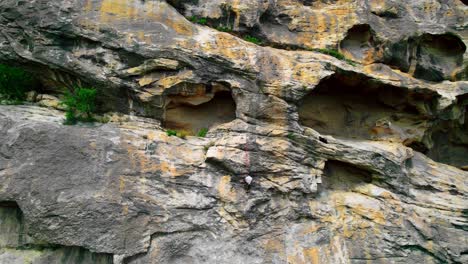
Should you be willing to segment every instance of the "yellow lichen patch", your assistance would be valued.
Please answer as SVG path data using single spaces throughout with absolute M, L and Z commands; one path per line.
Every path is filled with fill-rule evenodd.
M 194 32 L 193 27 L 192 25 L 184 20 L 180 19 L 175 19 L 172 17 L 170 17 L 163 21 L 162 22 L 173 30 L 177 33 L 181 35 L 190 36 L 192 36 Z
M 315 84 L 319 82 L 322 76 L 318 76 L 316 73 L 321 71 L 322 69 L 322 65 L 318 63 L 302 63 L 294 66 L 293 71 L 295 74 L 296 79 L 300 81 L 306 86 L 313 84 Z
M 96 142 L 92 141 L 94 142 L 90 142 L 89 147 L 90 149 L 95 150 L 97 149 L 97 145 Z
M 236 190 L 232 188 L 231 181 L 231 177 L 226 175 L 226 176 L 221 177 L 220 181 L 218 185 L 218 189 L 219 195 L 222 201 L 229 202 L 233 202 L 237 200 L 237 195 Z
M 124 192 L 125 188 L 125 180 L 123 176 L 120 176 L 119 179 L 119 190 L 121 193 Z
M 158 133 L 154 132 L 155 131 L 150 131 L 147 135 L 148 140 L 153 141 L 157 139 L 158 137 Z
M 309 226 L 305 226 L 301 233 L 301 234 L 306 235 L 312 234 L 317 232 L 321 227 L 321 226 L 314 223 L 310 224 Z
M 264 244 L 264 248 L 267 252 L 274 253 L 272 252 L 277 253 L 284 254 L 285 250 L 285 248 L 284 243 L 280 240 L 276 238 L 274 238 L 267 240 Z
M 129 209 L 128 205 L 123 205 L 122 208 L 122 213 L 123 215 L 127 215 L 129 211 Z
M 240 59 L 249 57 L 249 56 L 245 48 L 239 48 L 243 46 L 242 45 L 239 40 L 228 34 L 222 33 L 220 33 L 215 35 L 215 40 L 216 46 L 215 46 L 217 50 L 221 51 L 221 52 L 224 58 L 225 57 L 238 60 Z
M 93 7 L 93 1 L 91 0 L 87 0 L 85 5 L 84 8 L 85 12 L 89 12 L 92 11 Z
M 185 71 L 175 76 L 170 76 L 159 80 L 156 84 L 157 86 L 163 88 L 161 89 L 165 89 L 170 88 L 174 86 L 190 79 L 193 78 L 194 75 L 192 71 Z
M 319 264 L 319 252 L 318 248 L 314 247 L 306 249 L 305 250 L 304 248 L 303 253 L 306 263 L 315 264 Z
M 137 11 L 134 6 L 135 6 L 135 0 L 103 0 L 101 5 L 100 12 L 101 21 L 106 23 L 111 22 L 115 20 L 121 19 L 125 19 L 129 20 L 134 19 L 137 15 Z

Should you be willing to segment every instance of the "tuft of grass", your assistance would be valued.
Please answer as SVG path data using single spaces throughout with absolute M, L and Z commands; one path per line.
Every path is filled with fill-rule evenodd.
M 26 92 L 30 91 L 35 83 L 34 77 L 29 73 L 19 68 L 7 66 L 7 65 L 0 64 L 0 99 L 3 99 L 3 103 L 8 104 L 21 104 L 26 98 Z
M 245 35 L 247 36 L 244 36 L 244 40 L 248 41 L 249 42 L 253 43 L 257 45 L 261 45 L 262 43 L 263 42 L 259 39 L 255 37 L 249 35 Z
M 311 51 L 317 52 L 328 55 L 332 56 L 340 60 L 344 61 L 353 66 L 356 66 L 356 62 L 355 62 L 352 60 L 346 58 L 343 54 L 336 50 L 330 49 L 311 49 Z
M 64 125 L 75 125 L 78 121 L 85 122 L 93 122 L 97 120 L 93 116 L 96 107 L 95 103 L 97 92 L 97 90 L 93 88 L 88 88 L 76 87 L 73 92 L 68 91 L 65 96 L 62 102 L 66 109 Z
M 289 134 L 288 132 L 287 138 L 291 140 L 295 140 L 296 138 L 295 134 L 291 132 Z
M 198 137 L 206 137 L 207 133 L 208 133 L 208 129 L 206 128 L 202 128 L 197 134 Z
M 178 130 L 172 130 L 168 129 L 170 130 L 166 130 L 166 134 L 169 136 L 176 136 L 180 138 L 185 139 L 186 137 L 190 135 L 190 133 L 188 131 L 184 130 L 176 131 Z
M 233 30 L 233 28 L 228 26 L 224 26 L 220 25 L 221 26 L 217 26 L 216 28 L 218 31 L 225 32 L 232 32 Z
M 175 130 L 166 130 L 167 137 L 168 136 L 177 136 L 177 131 Z
M 324 54 L 332 56 L 340 60 L 344 60 L 346 59 L 344 55 L 338 51 L 337 50 L 329 49 L 312 49 L 312 51 L 318 52 Z
M 176 136 L 182 139 L 186 139 L 185 138 L 190 135 L 190 133 L 188 131 L 182 130 L 177 132 Z
M 193 16 L 189 17 L 189 20 L 194 23 L 196 23 L 202 25 L 207 25 L 208 21 L 206 17 L 202 17 Z

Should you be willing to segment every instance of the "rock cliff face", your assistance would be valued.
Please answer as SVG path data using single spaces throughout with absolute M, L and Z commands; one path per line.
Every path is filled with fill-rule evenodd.
M 468 263 L 468 59 L 468 5 L 460 0 L 318 0 L 202 0 L 192 1 L 170 0 L 39 0 L 33 1 L 1 0 L 0 5 L 0 63 L 23 67 L 39 76 L 47 94 L 58 96 L 73 85 L 98 87 L 98 111 L 120 113 L 110 123 L 62 126 L 64 112 L 31 104 L 20 106 L 0 106 L 0 263 L 349 263 Z M 164 129 L 183 129 L 194 135 L 202 128 L 210 128 L 206 137 L 169 137 Z M 242 179 L 250 174 L 254 181 L 249 189 Z

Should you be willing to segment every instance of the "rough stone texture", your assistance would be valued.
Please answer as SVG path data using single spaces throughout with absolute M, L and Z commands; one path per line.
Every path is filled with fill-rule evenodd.
M 0 106 L 0 201 L 16 202 L 24 215 L 24 228 L 34 241 L 113 255 L 113 263 L 468 263 L 468 171 L 468 102 L 466 6 L 460 1 L 296 1 L 292 0 L 270 1 L 177 1 L 97 0 L 25 1 L 3 0 L 0 4 L 0 62 L 18 65 L 40 74 L 43 83 L 52 94 L 59 95 L 65 86 L 90 85 L 99 88 L 99 112 L 111 111 L 130 114 L 124 118 L 117 116 L 108 124 L 62 126 L 63 112 L 35 106 Z M 206 138 L 190 137 L 183 139 L 167 136 L 162 126 L 198 131 L 201 123 L 210 130 Z M 191 23 L 184 16 L 208 17 L 212 26 L 233 21 L 234 34 L 222 33 L 212 28 Z M 359 63 L 353 64 L 317 52 L 285 49 L 335 48 Z M 0 256 L 19 263 L 31 252 L 2 250 Z M 269 47 L 263 47 L 241 40 L 244 33 L 261 37 Z M 241 180 L 248 174 L 254 178 L 250 191 Z M 227 95 L 229 107 L 220 108 L 219 94 Z M 1 232 L 0 241 L 9 240 L 11 235 Z
M 112 263 L 112 255 L 108 254 L 99 254 L 91 253 L 87 250 L 77 247 L 65 247 L 56 245 L 52 245 L 39 241 L 35 240 L 27 235 L 28 230 L 25 229 L 22 212 L 18 207 L 16 203 L 9 203 L 1 202 L 0 207 L 0 263 L 17 264 L 22 264 L 29 263 L 33 264 L 50 263 L 68 263 L 87 264 L 89 263 L 104 264 Z

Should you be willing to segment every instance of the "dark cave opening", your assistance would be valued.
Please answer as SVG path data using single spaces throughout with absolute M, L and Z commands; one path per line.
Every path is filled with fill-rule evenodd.
M 304 98 L 302 103 L 299 107 L 299 121 L 304 126 L 312 128 L 323 134 L 346 138 L 373 140 L 383 140 L 395 142 L 402 142 L 407 145 L 422 140 L 421 130 L 425 131 L 425 127 L 431 118 L 435 94 L 422 93 L 382 84 L 356 76 L 348 76 L 341 74 L 336 74 L 323 81 L 308 95 Z
M 347 191 L 351 190 L 356 186 L 363 184 L 372 183 L 372 175 L 370 172 L 350 164 L 338 161 L 330 160 L 327 161 L 325 166 L 322 186 L 324 189 L 339 190 Z
M 163 121 L 163 127 L 167 129 L 185 131 L 193 135 L 202 129 L 209 129 L 218 125 L 230 122 L 236 119 L 236 104 L 229 90 L 221 90 L 217 87 L 208 86 L 204 87 L 196 93 L 174 94 L 168 96 L 168 103 L 165 109 Z
M 83 264 L 90 263 L 109 264 L 113 263 L 113 258 L 112 254 L 96 253 L 90 251 L 82 247 L 68 246 L 64 246 L 53 244 L 47 244 L 42 241 L 37 241 L 28 235 L 28 228 L 25 224 L 24 216 L 22 211 L 16 202 L 8 201 L 0 201 L 0 252 L 5 249 L 20 255 L 29 254 L 26 252 L 30 251 L 31 263 L 70 263 Z M 15 262 L 12 254 L 8 260 Z
M 437 124 L 431 132 L 431 138 L 432 146 L 427 150 L 426 155 L 436 161 L 458 167 L 464 170 L 468 170 L 468 97 L 464 100 L 460 98 L 462 106 L 461 109 L 463 111 L 464 117 L 460 120 L 456 120 L 442 121 Z
M 375 45 L 375 39 L 374 34 L 370 26 L 366 24 L 356 25 L 349 29 L 345 38 L 341 41 L 340 46 L 340 50 L 342 53 L 355 60 L 364 61 L 371 61 L 374 59 Z
M 466 47 L 462 40 L 456 34 L 447 33 L 438 35 L 428 34 L 424 34 L 420 36 L 409 38 L 393 44 L 386 47 L 384 54 L 384 59 L 385 63 L 410 74 L 419 79 L 436 82 L 440 82 L 445 80 L 458 81 L 467 79 L 467 71 L 468 67 L 463 65 L 463 56 L 466 51 Z

